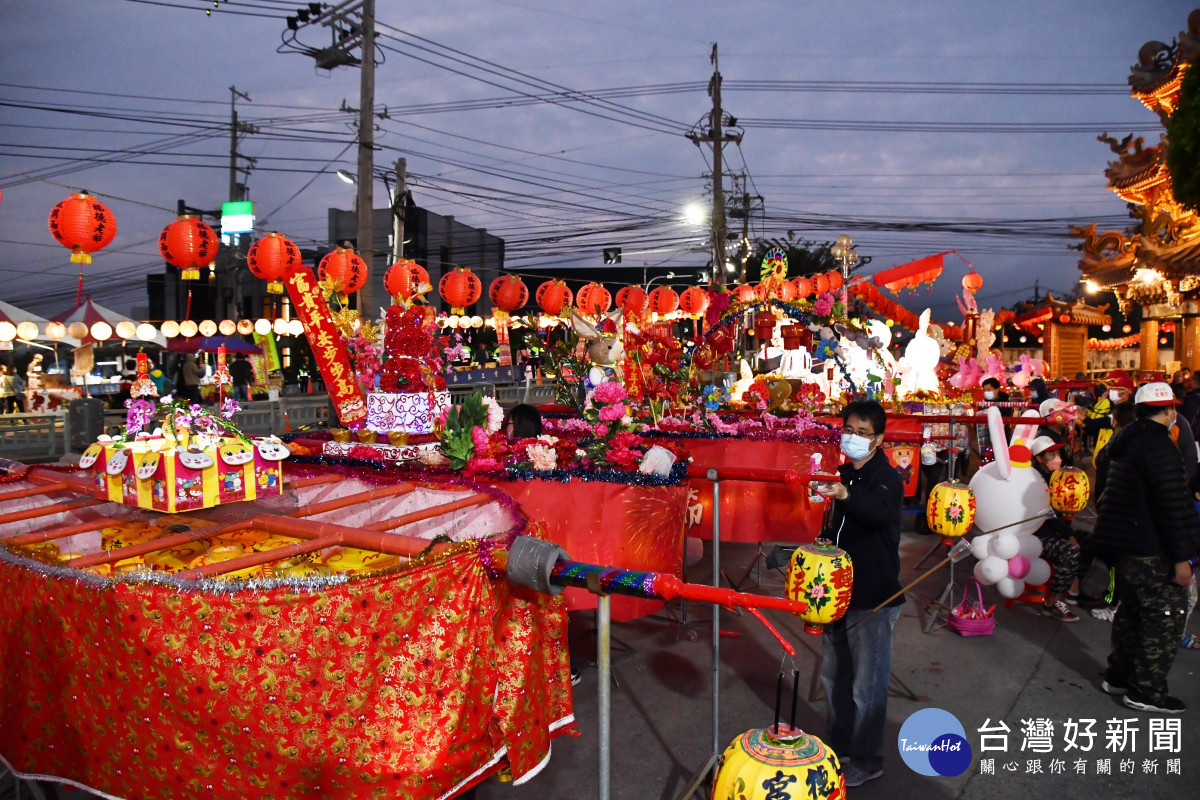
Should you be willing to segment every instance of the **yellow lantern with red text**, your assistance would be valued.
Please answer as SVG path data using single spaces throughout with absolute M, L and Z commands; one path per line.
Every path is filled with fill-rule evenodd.
M 938 483 L 930 493 L 927 503 L 926 517 L 929 528 L 935 533 L 946 538 L 958 538 L 969 532 L 974 523 L 976 514 L 976 500 L 973 490 L 967 485 L 958 481 L 951 480 Z
M 1054 509 L 1064 514 L 1075 514 L 1081 511 L 1086 507 L 1090 494 L 1090 483 L 1085 472 L 1077 467 L 1065 466 L 1055 471 L 1051 476 L 1049 483 L 1049 491 L 1051 504 Z
M 807 611 L 799 616 L 803 620 L 805 633 L 820 634 L 824 625 L 831 623 L 841 618 L 848 608 L 853 584 L 853 566 L 847 553 L 827 540 L 819 539 L 813 542 L 799 545 L 793 554 L 785 580 L 785 595 L 790 599 L 807 604 Z
M 710 797 L 722 800 L 796 800 L 803 797 L 813 797 L 828 800 L 844 800 L 846 796 L 845 778 L 838 756 L 820 739 L 797 728 L 780 723 L 770 728 L 750 730 L 734 739 L 719 759 Z

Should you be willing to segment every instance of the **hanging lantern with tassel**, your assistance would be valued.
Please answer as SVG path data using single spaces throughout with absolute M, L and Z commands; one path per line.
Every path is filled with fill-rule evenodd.
M 683 291 L 679 299 L 679 308 L 690 317 L 697 318 L 704 315 L 710 303 L 710 299 L 707 292 L 699 286 L 691 286 Z
M 335 291 L 347 294 L 355 293 L 365 285 L 368 275 L 367 263 L 351 248 L 339 247 L 322 258 L 318 265 L 317 273 L 319 281 L 331 283 Z
M 576 294 L 576 307 L 585 314 L 599 317 L 608 311 L 612 303 L 611 293 L 602 285 L 595 282 L 591 282 L 582 287 Z
M 200 269 L 211 265 L 217 255 L 220 242 L 213 229 L 194 215 L 182 215 L 164 228 L 159 237 L 160 252 L 166 262 L 180 270 L 180 279 L 187 281 L 200 279 Z
M 806 603 L 809 609 L 800 617 L 804 623 L 804 632 L 812 634 L 821 634 L 823 626 L 841 618 L 848 609 L 853 582 L 853 566 L 847 553 L 827 540 L 819 539 L 813 542 L 799 545 L 793 554 L 785 582 L 785 594 L 788 598 Z
M 573 292 L 566 285 L 563 281 L 555 279 L 541 283 L 536 291 L 535 298 L 539 306 L 546 315 L 553 316 L 558 316 L 571 306 L 574 296 Z
M 72 251 L 70 262 L 89 265 L 92 261 L 91 254 L 110 244 L 116 234 L 117 226 L 114 215 L 103 203 L 86 193 L 75 193 L 55 205 L 49 216 L 48 223 L 51 233 L 58 242 Z
M 489 297 L 496 308 L 507 314 L 511 314 L 526 305 L 529 299 L 529 290 L 518 275 L 506 275 L 496 279 L 489 285 Z
M 301 256 L 299 248 L 283 235 L 273 232 L 267 234 L 251 246 L 247 254 L 247 265 L 253 275 L 267 282 L 267 292 L 271 294 L 282 294 L 284 289 L 282 281 L 289 267 L 300 264 Z
M 439 291 L 443 299 L 451 305 L 451 314 L 464 315 L 466 307 L 471 305 L 478 301 L 482 294 L 482 286 L 478 277 L 468 268 L 457 267 L 451 272 L 444 274 L 439 283 Z
M 648 303 L 648 294 L 641 286 L 631 285 L 619 290 L 616 295 L 616 302 L 626 316 L 642 314 L 646 310 Z

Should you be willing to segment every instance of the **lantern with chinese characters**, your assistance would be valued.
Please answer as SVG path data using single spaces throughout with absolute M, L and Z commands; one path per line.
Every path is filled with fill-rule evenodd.
M 771 292 L 774 297 L 784 302 L 789 302 L 796 299 L 797 293 L 796 285 L 789 281 L 778 281 L 771 284 Z
M 289 267 L 301 264 L 301 255 L 298 247 L 288 239 L 280 234 L 272 232 L 267 234 L 251 246 L 247 254 L 247 265 L 253 275 L 267 282 L 267 292 L 273 294 L 283 294 L 283 279 Z
M 836 290 L 842 287 L 844 280 L 842 273 L 836 270 L 829 270 L 824 274 L 829 286 L 829 290 L 832 291 Z
M 91 264 L 91 254 L 110 244 L 116 234 L 117 226 L 114 215 L 102 202 L 85 193 L 76 193 L 56 204 L 49 215 L 48 226 L 53 236 L 60 244 L 72 250 L 71 263 Z
M 648 296 L 645 290 L 639 286 L 627 286 L 617 291 L 616 302 L 626 315 L 635 315 L 643 313 L 646 309 L 648 304 Z
M 550 316 L 558 316 L 571 306 L 574 295 L 568 286 L 562 281 L 555 279 L 541 283 L 535 294 L 536 301 L 544 313 Z
M 846 793 L 845 781 L 839 757 L 818 738 L 782 723 L 770 728 L 750 730 L 733 740 L 719 760 L 710 798 L 745 800 L 795 800 L 811 797 L 827 800 L 844 800 Z
M 667 286 L 659 286 L 650 291 L 648 299 L 650 311 L 662 315 L 670 314 L 676 310 L 678 306 L 678 294 L 671 288 Z
M 796 288 L 796 298 L 803 299 L 811 295 L 813 291 L 813 287 L 809 278 L 805 277 L 798 277 L 789 282 Z
M 198 280 L 200 276 L 200 269 L 211 264 L 217 256 L 219 245 L 219 239 L 211 227 L 193 215 L 183 215 L 163 229 L 159 238 L 160 252 L 166 262 L 180 269 L 180 279 L 185 280 Z
M 679 306 L 682 311 L 692 317 L 698 317 L 704 314 L 708 307 L 710 302 L 707 292 L 698 286 L 691 286 L 684 290 L 680 296 L 679 302 Z
M 612 303 L 612 294 L 600 283 L 591 282 L 582 287 L 576 294 L 576 307 L 585 314 L 596 316 L 601 315 L 608 311 Z
M 956 538 L 965 535 L 973 526 L 976 514 L 976 502 L 974 493 L 970 487 L 958 481 L 950 480 L 937 484 L 930 493 L 927 504 L 926 517 L 929 527 L 933 532 L 946 538 Z
M 799 545 L 793 554 L 785 581 L 785 593 L 788 598 L 806 603 L 808 610 L 801 616 L 806 634 L 821 634 L 823 626 L 841 618 L 848 609 L 853 582 L 853 566 L 847 553 L 826 540 L 820 539 L 813 542 Z
M 510 314 L 526 305 L 529 299 L 529 290 L 518 275 L 507 275 L 494 280 L 489 287 L 489 296 L 494 306 L 507 314 Z
M 347 294 L 357 292 L 366 282 L 368 275 L 367 263 L 352 249 L 339 247 L 322 258 L 318 265 L 317 273 L 319 281 L 330 282 L 336 291 Z
M 814 290 L 817 295 L 823 294 L 830 291 L 830 284 L 828 276 L 825 274 L 820 274 L 811 279 Z
M 482 294 L 482 284 L 470 269 L 458 267 L 451 272 L 444 274 L 439 283 L 439 291 L 443 299 L 451 305 L 451 314 L 464 314 L 466 307 L 478 301 Z
M 734 292 L 734 297 L 738 302 L 747 303 L 759 302 L 757 287 L 751 284 L 740 284 Z
M 1049 483 L 1050 502 L 1054 509 L 1064 514 L 1075 515 L 1086 507 L 1090 493 L 1090 486 L 1088 478 L 1084 471 L 1076 467 L 1067 466 L 1055 471 L 1051 476 Z
M 387 268 L 384 274 L 384 286 L 389 296 L 397 299 L 402 303 L 407 304 L 413 299 L 416 287 L 414 271 L 410 269 L 410 262 L 401 258 Z

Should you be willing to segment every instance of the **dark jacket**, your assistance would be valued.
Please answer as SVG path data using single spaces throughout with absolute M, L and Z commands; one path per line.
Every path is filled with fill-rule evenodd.
M 1186 561 L 1200 552 L 1200 518 L 1185 479 L 1183 460 L 1166 427 L 1150 419 L 1138 419 L 1120 430 L 1102 452 L 1108 452 L 1108 458 L 1098 466 L 1097 489 L 1101 492 L 1097 506 L 1098 517 L 1091 543 L 1092 550 L 1102 555 L 1121 556 L 1163 557 L 1172 562 Z
M 1181 423 L 1187 423 L 1191 429 L 1195 438 L 1200 438 L 1200 389 L 1193 389 L 1186 394 L 1179 412 Z
M 854 578 L 850 609 L 871 609 L 900 590 L 899 574 L 900 562 L 898 553 L 903 485 L 899 475 L 884 453 L 877 449 L 872 457 L 857 471 L 850 462 L 837 467 L 849 494 L 847 499 L 834 502 L 827 537 L 848 553 L 853 564 Z M 888 605 L 895 606 L 903 604 L 904 598 L 902 594 Z

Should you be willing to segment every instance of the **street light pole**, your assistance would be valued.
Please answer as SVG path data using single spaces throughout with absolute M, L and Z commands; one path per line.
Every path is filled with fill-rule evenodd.
M 373 204 L 374 143 L 373 131 L 375 32 L 375 0 L 362 0 L 361 14 L 362 20 L 362 43 L 357 191 L 357 236 L 358 254 L 366 262 L 368 269 L 368 279 L 358 292 L 358 305 L 360 313 L 371 319 L 376 304 L 373 287 L 376 266 L 374 257 Z
M 840 260 L 842 269 L 843 279 L 841 298 L 843 307 L 849 309 L 847 304 L 850 267 L 858 261 L 859 257 L 853 246 L 853 239 L 849 236 L 844 234 L 839 236 L 830 251 L 832 255 Z

